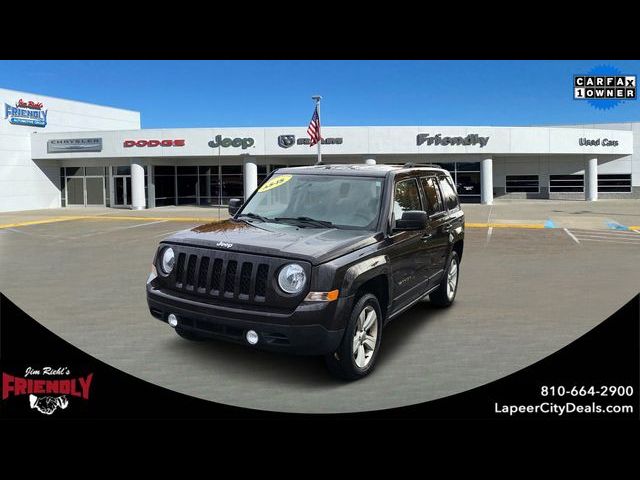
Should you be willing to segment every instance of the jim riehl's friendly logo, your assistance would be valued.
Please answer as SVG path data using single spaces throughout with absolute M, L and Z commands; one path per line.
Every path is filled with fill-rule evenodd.
M 2 399 L 5 400 L 10 397 L 28 396 L 29 405 L 31 409 L 35 409 L 44 415 L 51 415 L 58 409 L 66 409 L 69 405 L 69 400 L 74 397 L 88 400 L 93 376 L 93 372 L 83 377 L 72 377 L 69 367 L 46 367 L 38 369 L 27 367 L 23 378 L 2 372 Z
M 624 101 L 636 100 L 637 96 L 637 79 L 636 75 L 623 74 L 620 70 L 611 66 L 602 65 L 592 69 L 586 74 L 574 75 L 573 83 L 574 97 L 575 100 L 587 100 L 590 105 L 597 109 L 606 110 L 614 107 Z

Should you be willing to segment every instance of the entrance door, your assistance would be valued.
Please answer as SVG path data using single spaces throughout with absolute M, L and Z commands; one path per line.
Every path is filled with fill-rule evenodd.
M 85 177 L 86 199 L 86 206 L 92 205 L 93 206 L 97 205 L 102 206 L 105 204 L 104 191 L 104 177 Z
M 80 206 L 85 206 L 84 193 L 84 177 L 68 177 L 66 186 L 67 198 L 67 205 Z
M 131 205 L 131 176 L 113 176 L 114 186 L 114 206 L 118 206 L 123 207 Z

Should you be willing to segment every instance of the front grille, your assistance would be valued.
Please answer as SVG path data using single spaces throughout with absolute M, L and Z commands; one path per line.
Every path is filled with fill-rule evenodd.
M 166 286 L 171 289 L 202 297 L 217 299 L 223 303 L 230 302 L 236 302 L 260 304 L 273 304 L 274 307 L 287 309 L 295 306 L 300 300 L 288 296 L 284 296 L 273 288 L 269 279 L 286 260 L 254 255 L 192 247 L 174 247 L 177 251 L 175 273 L 163 279 Z
M 228 293 L 233 294 L 235 289 L 234 288 L 237 266 L 237 261 L 233 260 L 228 262 L 227 267 L 225 278 L 225 282 L 224 289 L 225 295 Z
M 244 262 L 242 265 L 239 290 L 240 295 L 249 295 L 250 293 L 251 278 L 251 274 L 253 266 L 250 262 Z
M 195 269 L 196 259 L 197 259 L 195 255 L 190 255 L 189 257 L 187 269 L 187 274 L 185 284 L 186 288 L 190 288 L 193 289 L 194 283 Z
M 261 297 L 265 297 L 266 293 L 266 288 L 267 278 L 269 267 L 267 264 L 259 264 L 256 279 L 255 295 Z

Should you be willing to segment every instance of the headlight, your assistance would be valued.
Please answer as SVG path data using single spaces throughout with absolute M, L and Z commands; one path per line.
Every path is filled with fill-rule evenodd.
M 284 292 L 292 294 L 300 293 L 304 287 L 306 282 L 306 275 L 302 266 L 294 263 L 284 266 L 280 271 L 278 278 L 278 283 L 280 287 Z
M 170 274 L 174 266 L 175 260 L 174 252 L 171 247 L 167 247 L 162 251 L 161 262 L 160 266 L 164 274 Z

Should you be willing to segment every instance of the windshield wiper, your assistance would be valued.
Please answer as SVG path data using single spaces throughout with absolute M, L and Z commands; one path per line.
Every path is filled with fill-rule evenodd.
M 246 217 L 250 217 L 248 218 L 259 220 L 263 222 L 266 222 L 271 220 L 269 218 L 250 212 L 248 213 L 244 213 L 240 214 L 237 218 Z
M 301 223 L 305 224 L 318 226 L 324 228 L 330 228 L 334 227 L 333 222 L 327 221 L 319 220 L 304 216 L 300 216 L 298 217 L 277 217 L 273 220 L 278 221 L 288 221 Z

